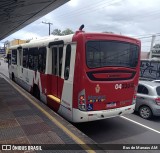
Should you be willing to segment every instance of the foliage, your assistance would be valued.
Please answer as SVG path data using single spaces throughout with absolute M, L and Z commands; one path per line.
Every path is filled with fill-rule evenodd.
M 157 47 L 159 49 L 160 48 L 160 44 L 156 44 L 152 47 L 156 49 Z
M 62 31 L 58 29 L 54 29 L 52 33 L 54 35 L 62 35 L 61 32 Z
M 62 31 L 62 35 L 67 35 L 75 33 L 71 30 L 72 29 L 67 28 L 66 30 Z
M 62 31 L 59 29 L 54 29 L 52 33 L 54 35 L 59 35 L 59 36 L 73 34 L 74 32 L 70 29 L 69 28 L 65 29 L 64 31 Z

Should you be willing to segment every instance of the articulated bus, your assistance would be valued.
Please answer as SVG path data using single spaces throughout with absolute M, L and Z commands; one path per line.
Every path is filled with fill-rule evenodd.
M 141 44 L 139 40 L 132 38 L 120 35 L 105 33 L 87 33 L 80 29 L 73 34 L 64 36 L 51 36 L 47 38 L 37 40 L 33 40 L 28 43 L 10 47 L 11 57 L 9 64 L 9 74 L 10 78 L 28 91 L 66 119 L 72 122 L 85 122 L 99 120 L 132 113 L 135 107 L 135 101 L 139 75 L 140 67 L 140 50 Z

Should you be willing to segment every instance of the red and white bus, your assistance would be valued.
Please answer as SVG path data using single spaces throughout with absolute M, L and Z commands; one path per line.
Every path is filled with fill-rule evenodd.
M 135 106 L 135 100 L 140 68 L 140 50 L 141 44 L 139 40 L 125 36 L 106 33 L 86 33 L 81 29 L 74 34 L 63 36 L 51 36 L 47 38 L 32 41 L 28 43 L 10 47 L 11 55 L 11 59 L 9 63 L 9 72 L 10 78 L 16 82 L 39 99 L 45 103 L 54 110 L 70 121 L 75 122 L 85 122 L 104 119 L 126 114 L 133 113 Z

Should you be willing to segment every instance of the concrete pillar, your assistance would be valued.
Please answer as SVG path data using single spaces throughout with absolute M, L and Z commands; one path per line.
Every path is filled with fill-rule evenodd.
M 152 53 L 153 45 L 155 41 L 156 35 L 152 35 L 151 46 L 150 50 L 150 54 L 149 59 L 153 58 L 152 57 Z

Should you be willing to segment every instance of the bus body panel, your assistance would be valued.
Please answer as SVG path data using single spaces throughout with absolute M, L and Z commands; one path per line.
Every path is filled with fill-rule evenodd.
M 73 90 L 74 73 L 75 71 L 75 60 L 76 52 L 77 44 L 75 43 L 71 43 L 71 52 L 72 50 L 70 65 L 70 72 L 68 80 L 64 80 L 63 90 L 62 91 L 61 101 L 60 110 L 59 108 L 58 113 L 62 115 L 67 119 L 70 121 L 73 121 L 73 110 L 72 112 L 73 106 L 73 100 L 72 98 L 74 93 Z M 63 68 L 62 69 L 63 71 Z
M 85 122 L 99 120 L 110 118 L 122 115 L 129 114 L 133 113 L 135 108 L 135 104 L 129 106 L 123 107 L 112 109 L 106 110 L 90 111 L 85 112 L 81 111 L 78 109 L 73 108 L 73 122 L 77 122 L 77 123 L 81 122 Z
M 135 96 L 138 83 L 139 73 L 139 68 L 140 64 L 139 61 L 135 69 L 120 67 L 113 66 L 115 67 L 111 67 L 95 68 L 89 69 L 86 64 L 86 42 L 90 40 L 109 40 L 120 41 L 134 44 L 139 46 L 139 49 L 140 49 L 140 42 L 134 39 L 131 39 L 127 37 L 115 36 L 109 35 L 105 36 L 102 34 L 95 35 L 91 34 L 84 34 L 84 36 L 81 32 L 80 34 L 76 35 L 73 40 L 77 42 L 77 46 L 76 65 L 74 77 L 74 86 L 73 105 L 73 109 L 76 111 L 73 111 L 74 116 L 76 116 L 78 109 L 78 95 L 81 91 L 85 90 L 86 111 L 90 112 L 95 111 L 100 111 L 100 110 L 104 111 L 116 109 L 120 109 L 121 108 L 125 110 L 126 107 L 132 106 L 131 110 L 129 111 L 133 112 L 134 108 L 135 99 L 134 98 Z M 105 78 L 110 78 L 110 75 L 113 80 L 107 81 L 105 81 Z M 139 50 L 138 61 L 140 60 L 140 50 Z M 95 79 L 95 81 L 91 78 L 88 77 L 92 75 Z M 86 114 L 86 113 L 82 111 L 82 114 Z M 83 116 L 86 120 L 87 116 L 85 117 Z M 75 123 L 75 121 L 77 119 L 73 119 Z M 80 120 L 83 122 L 83 119 Z M 112 116 L 109 115 L 111 118 Z M 80 109 L 79 112 L 81 112 Z M 88 120 L 90 120 L 89 117 Z M 122 80 L 120 79 L 123 78 Z

